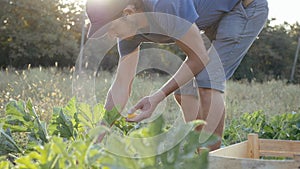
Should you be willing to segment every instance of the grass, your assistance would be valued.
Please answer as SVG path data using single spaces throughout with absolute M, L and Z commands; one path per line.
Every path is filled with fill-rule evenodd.
M 26 100 L 31 99 L 36 106 L 43 120 L 49 118 L 53 107 L 58 106 L 64 106 L 73 96 L 72 91 L 73 69 L 61 69 L 54 67 L 52 68 L 36 68 L 19 71 L 8 69 L 0 71 L 0 116 L 5 112 L 5 104 L 11 99 L 20 100 L 18 99 Z M 251 112 L 259 110 L 263 110 L 266 114 L 271 116 L 277 114 L 288 112 L 300 112 L 300 94 L 299 85 L 288 85 L 282 81 L 271 81 L 264 83 L 248 83 L 229 81 L 227 82 L 226 99 L 227 122 L 245 112 Z M 145 75 L 140 78 L 135 79 L 132 96 L 126 108 L 130 107 L 132 105 L 141 97 L 152 92 L 163 84 L 167 79 L 159 76 L 149 76 Z M 104 103 L 104 99 L 109 88 L 113 78 L 112 74 L 103 71 L 95 80 L 95 86 L 90 86 L 86 92 L 95 93 L 98 102 Z M 159 109 L 167 112 L 173 115 L 168 118 L 176 118 L 180 114 L 175 112 L 179 112 L 179 108 L 173 100 L 171 95 Z
M 226 104 L 227 118 L 230 119 L 238 116 L 246 112 L 250 113 L 255 111 L 262 110 L 266 115 L 270 116 L 282 113 L 293 112 L 300 112 L 300 85 L 287 84 L 283 81 L 277 81 L 273 80 L 263 83 L 247 83 L 228 81 L 227 84 Z
M 35 105 L 39 113 L 42 115 L 41 118 L 48 118 L 53 107 L 58 106 L 64 106 L 71 97 L 70 92 L 71 94 L 71 83 L 72 75 L 70 70 L 69 72 L 65 71 L 58 70 L 55 68 L 44 69 L 42 68 L 35 68 L 37 69 L 32 69 L 20 71 L 15 71 L 7 69 L 0 72 L 0 80 L 1 78 L 0 87 L 0 109 L 1 115 L 5 110 L 5 106 L 7 102 L 11 99 L 20 100 L 26 100 L 30 99 Z

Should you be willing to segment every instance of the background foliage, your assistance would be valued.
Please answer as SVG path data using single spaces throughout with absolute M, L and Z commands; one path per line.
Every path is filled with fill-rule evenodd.
M 1 67 L 12 66 L 18 68 L 23 68 L 30 64 L 33 66 L 53 66 L 56 61 L 62 66 L 70 66 L 74 63 L 79 51 L 79 44 L 82 19 L 78 4 L 73 3 L 69 4 L 63 3 L 59 0 L 27 0 L 23 1 L 19 0 L 0 0 L 1 9 L 0 14 L 1 18 L 0 33 L 0 63 Z
M 233 78 L 239 80 L 245 78 L 249 80 L 247 81 L 255 80 L 260 82 L 272 79 L 288 79 L 290 76 L 298 41 L 298 37 L 300 37 L 300 27 L 299 23 L 291 24 L 285 22 L 284 24 L 272 26 L 272 21 L 269 20 L 259 36 L 259 37 L 254 43 L 245 57 L 240 66 L 237 70 Z M 300 59 L 298 60 L 297 75 L 297 80 L 300 81 Z
M 84 18 L 82 10 L 84 6 L 81 1 L 51 0 L 0 0 L 0 4 L 2 8 L 0 12 L 0 67 L 5 68 L 10 66 L 18 68 L 26 68 L 28 64 L 35 66 L 53 66 L 56 61 L 60 67 L 73 66 L 78 55 L 80 46 L 81 32 Z M 233 79 L 237 80 L 244 79 L 251 81 L 255 80 L 260 82 L 271 79 L 288 79 L 290 74 L 297 44 L 297 40 L 300 35 L 300 27 L 299 23 L 289 24 L 291 23 L 285 23 L 278 25 L 273 25 L 271 20 L 269 20 L 258 38 L 253 45 L 238 69 L 234 75 Z M 115 67 L 118 61 L 116 49 L 109 54 L 115 56 L 107 58 L 101 66 L 104 69 L 112 71 Z M 182 57 L 185 57 L 176 46 L 161 46 L 163 48 L 171 51 Z M 300 64 L 298 64 L 296 81 L 300 79 Z
M 197 125 L 205 123 L 202 121 L 196 121 L 189 123 L 181 123 L 175 127 L 173 131 L 165 137 L 166 142 L 162 140 L 154 142 L 146 139 L 137 141 L 135 138 L 140 138 L 153 137 L 166 132 L 164 124 L 164 119 L 160 117 L 148 125 L 137 128 L 133 128 L 129 133 L 124 133 L 124 131 L 114 127 L 110 129 L 103 126 L 92 125 L 100 121 L 104 121 L 111 125 L 115 120 L 120 119 L 120 115 L 115 109 L 109 112 L 105 111 L 103 105 L 99 104 L 92 107 L 88 104 L 78 103 L 73 97 L 65 107 L 61 108 L 58 107 L 53 109 L 52 118 L 50 122 L 42 121 L 37 114 L 34 107 L 30 101 L 26 103 L 22 101 L 10 101 L 6 107 L 5 118 L 0 118 L 0 168 L 51 168 L 55 169 L 62 168 L 128 168 L 160 169 L 172 168 L 176 169 L 189 168 L 193 166 L 197 166 L 201 169 L 207 168 L 208 162 L 208 151 L 206 150 L 198 154 L 195 153 L 197 147 L 212 144 L 217 140 L 213 135 L 204 143 L 200 144 L 199 139 L 200 133 L 193 130 Z M 99 135 L 105 131 L 108 133 L 100 144 L 96 141 Z M 168 147 L 168 145 L 174 145 L 157 154 L 156 152 L 160 148 Z M 17 139 L 11 135 L 23 135 L 23 139 Z M 154 155 L 142 156 L 138 155 L 145 153 Z M 186 136 L 178 141 L 178 139 L 180 135 Z M 132 138 L 128 140 L 128 135 Z

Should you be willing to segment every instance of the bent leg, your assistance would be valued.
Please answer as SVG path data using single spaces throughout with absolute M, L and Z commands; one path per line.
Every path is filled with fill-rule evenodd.
M 204 133 L 212 134 L 216 135 L 219 139 L 219 141 L 215 144 L 208 147 L 211 151 L 220 148 L 221 144 L 222 136 L 224 128 L 225 118 L 225 105 L 224 94 L 219 91 L 213 89 L 205 88 L 199 88 L 200 100 L 201 108 L 198 114 L 198 119 L 204 119 L 207 123 L 206 125 L 197 127 L 197 130 L 202 131 L 206 132 Z M 209 139 L 207 135 L 200 135 L 200 139 L 199 137 L 200 142 L 204 142 L 208 139 Z
M 199 126 L 195 129 L 198 131 L 203 131 L 207 134 L 204 135 L 200 134 L 199 140 L 203 143 L 208 140 L 211 133 L 219 137 L 220 141 L 215 144 L 208 147 L 210 150 L 214 150 L 220 148 L 221 144 L 221 140 L 224 126 L 224 118 L 225 114 L 224 98 L 222 93 L 218 91 L 213 89 L 203 88 L 199 88 L 200 98 L 193 95 L 185 95 L 175 94 L 175 98 L 180 105 L 186 122 L 192 121 L 198 119 L 205 120 L 207 124 L 203 126 Z
M 198 109 L 198 113 L 197 118 L 207 121 L 207 126 L 198 126 L 198 130 L 202 130 L 210 132 L 222 138 L 223 127 L 224 129 L 225 105 L 224 93 L 225 91 L 225 81 L 231 77 L 255 39 L 262 29 L 267 19 L 268 13 L 268 6 L 266 0 L 254 0 L 250 5 L 245 8 L 242 4 L 242 2 L 235 7 L 233 11 L 224 16 L 220 22 L 217 32 L 216 38 L 209 52 L 210 61 L 206 68 L 195 77 L 199 88 L 200 99 L 182 94 L 177 93 L 175 97 L 181 105 L 184 99 L 187 105 L 182 105 L 182 109 L 187 120 L 191 120 L 195 115 L 188 115 L 196 110 L 193 109 Z M 219 148 L 221 143 L 219 143 L 211 147 L 212 150 Z M 198 99 L 198 103 L 195 107 L 196 101 Z M 204 141 L 206 138 L 199 138 Z

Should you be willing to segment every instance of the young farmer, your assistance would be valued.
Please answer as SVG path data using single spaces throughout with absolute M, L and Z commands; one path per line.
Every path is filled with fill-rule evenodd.
M 121 58 L 120 64 L 118 66 L 116 78 L 108 93 L 105 107 L 109 110 L 118 105 L 123 109 L 128 100 L 130 93 L 132 81 L 135 75 L 139 56 L 139 45 L 144 42 L 167 43 L 174 42 L 185 53 L 187 57 L 178 70 L 169 81 L 164 84 L 159 90 L 148 96 L 140 100 L 130 111 L 132 113 L 140 109 L 140 113 L 136 117 L 128 119 L 128 121 L 138 122 L 150 117 L 157 105 L 169 95 L 175 91 L 175 98 L 182 108 L 186 122 L 197 119 L 204 119 L 207 123 L 203 129 L 222 137 L 224 122 L 225 110 L 224 101 L 225 83 L 233 74 L 253 42 L 261 31 L 267 19 L 268 11 L 268 5 L 266 0 L 126 0 L 111 0 L 107 1 L 101 0 L 88 0 L 87 5 L 87 13 L 91 23 L 88 35 L 89 38 L 101 36 L 106 33 L 110 36 L 118 38 L 119 53 Z M 213 36 L 209 36 L 212 41 L 213 51 L 208 53 L 199 30 L 209 30 Z M 177 17 L 191 23 L 189 26 L 168 18 L 143 15 L 146 12 L 150 12 L 166 14 Z M 153 33 L 137 34 L 140 30 L 151 30 L 154 27 L 158 27 L 168 34 L 175 34 L 175 38 Z M 221 142 L 209 148 L 213 150 L 220 147 Z M 185 90 L 177 90 L 178 88 L 187 83 Z M 192 85 L 191 79 L 195 77 L 195 85 Z M 194 91 L 199 91 L 199 99 Z M 137 13 L 139 17 L 130 17 L 136 15 Z M 217 63 L 221 60 L 221 66 Z M 102 29 L 104 24 L 106 29 Z M 198 130 L 203 130 L 200 126 Z M 114 20 L 121 17 L 122 19 Z M 100 28 L 101 32 L 97 32 Z M 110 23 L 109 26 L 105 24 Z

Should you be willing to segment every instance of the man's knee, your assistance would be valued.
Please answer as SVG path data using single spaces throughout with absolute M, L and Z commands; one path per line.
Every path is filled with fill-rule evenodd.
M 175 100 L 179 103 L 177 104 L 181 104 L 181 94 L 174 94 L 174 96 Z
M 211 98 L 215 95 L 222 95 L 222 92 L 221 91 L 210 88 L 199 88 L 199 94 L 201 98 L 202 99 L 206 99 L 204 100 L 211 99 L 213 99 Z
M 201 109 L 202 111 L 200 112 L 202 117 L 205 118 L 206 118 L 209 112 L 213 110 L 218 108 L 219 109 L 222 111 L 224 111 L 220 109 L 223 109 L 225 104 L 224 97 L 223 98 L 223 93 L 218 90 L 213 89 L 209 88 L 199 88 L 200 99 L 201 105 Z

